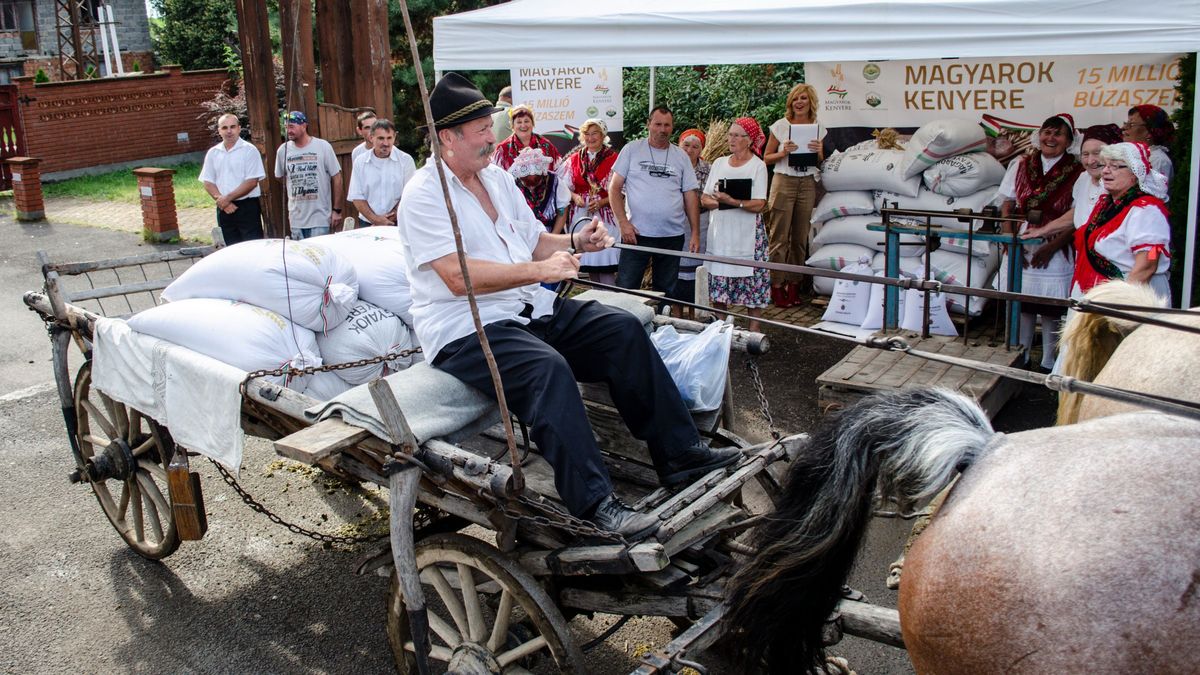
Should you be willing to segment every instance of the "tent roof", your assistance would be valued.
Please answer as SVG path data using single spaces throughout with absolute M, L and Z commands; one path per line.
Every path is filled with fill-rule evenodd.
M 741 0 L 609 0 L 589 3 L 558 0 L 516 0 L 488 8 L 434 19 L 434 61 L 436 70 L 504 69 L 533 66 L 646 66 L 964 57 L 1185 52 L 1200 51 L 1200 0 L 1155 0 L 1142 15 L 1132 0 Z

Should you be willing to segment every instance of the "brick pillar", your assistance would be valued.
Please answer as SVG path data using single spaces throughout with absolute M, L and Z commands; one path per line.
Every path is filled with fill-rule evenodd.
M 143 238 L 148 241 L 159 242 L 177 240 L 179 236 L 176 208 L 173 189 L 173 169 L 143 167 L 132 171 L 137 178 L 143 216 Z
M 45 219 L 43 195 L 40 178 L 40 159 L 27 157 L 15 157 L 5 160 L 10 167 L 17 221 L 38 221 Z

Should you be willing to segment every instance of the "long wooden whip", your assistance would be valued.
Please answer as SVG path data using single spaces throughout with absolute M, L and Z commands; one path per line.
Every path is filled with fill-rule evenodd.
M 505 433 L 512 471 L 511 490 L 514 495 L 522 492 L 525 486 L 513 428 L 499 371 L 479 314 L 477 302 L 466 259 L 456 213 L 450 195 L 444 166 L 441 160 L 440 145 L 429 101 L 429 95 L 406 0 L 400 0 L 400 6 L 421 96 L 425 119 L 430 139 L 431 159 L 435 164 L 454 236 L 458 259 L 473 321 L 494 387 L 499 410 Z

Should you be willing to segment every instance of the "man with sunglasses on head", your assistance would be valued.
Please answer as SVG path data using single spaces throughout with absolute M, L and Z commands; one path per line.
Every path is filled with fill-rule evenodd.
M 699 252 L 699 187 L 690 158 L 678 147 L 671 143 L 674 115 L 667 106 L 658 106 L 651 112 L 648 124 L 649 138 L 628 143 L 621 151 L 613 168 L 609 188 L 610 204 L 617 221 L 622 243 L 682 252 L 686 232 L 690 231 L 689 252 Z M 618 264 L 617 285 L 626 288 L 639 289 L 647 264 L 653 264 L 652 288 L 671 298 L 678 277 L 679 257 L 675 256 L 622 250 Z
M 478 308 L 510 409 L 531 428 L 530 436 L 554 471 L 556 490 L 570 513 L 633 541 L 649 535 L 661 525 L 657 517 L 628 508 L 617 499 L 576 382 L 604 383 L 632 435 L 646 442 L 662 485 L 683 486 L 742 457 L 737 449 L 712 449 L 702 441 L 674 383 L 640 321 L 630 313 L 601 304 L 560 297 L 540 285 L 577 277 L 581 253 L 601 251 L 615 243 L 599 218 L 568 235 L 546 232 L 509 174 L 490 162 L 495 146 L 491 115 L 497 110 L 470 81 L 456 73 L 447 73 L 428 96 L 449 192 L 461 232 L 461 240 Z M 398 219 L 412 291 L 414 327 L 430 364 L 494 399 L 495 392 L 466 296 L 465 283 L 435 162 L 431 160 L 409 181 L 399 205 Z

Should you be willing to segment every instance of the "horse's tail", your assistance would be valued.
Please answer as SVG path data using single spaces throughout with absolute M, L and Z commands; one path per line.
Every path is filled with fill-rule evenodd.
M 823 664 L 822 626 L 837 604 L 872 513 L 876 483 L 882 494 L 904 505 L 934 494 L 985 447 L 994 434 L 986 415 L 972 399 L 946 390 L 920 389 L 872 395 L 830 418 L 793 461 L 775 512 L 755 530 L 753 542 L 759 553 L 736 573 L 726 593 L 730 605 L 723 641 L 749 671 L 761 666 L 772 672 L 806 672 Z
M 1124 338 L 1140 325 L 1137 321 L 1110 317 L 1091 312 L 1077 312 L 1065 325 L 1060 341 L 1060 349 L 1066 350 L 1061 374 L 1089 382 L 1094 381 Z M 1085 294 L 1088 300 L 1105 303 L 1161 307 L 1166 303 L 1146 284 L 1136 284 L 1117 280 L 1098 285 Z M 1060 393 L 1057 417 L 1057 425 L 1074 424 L 1078 419 L 1083 393 Z

